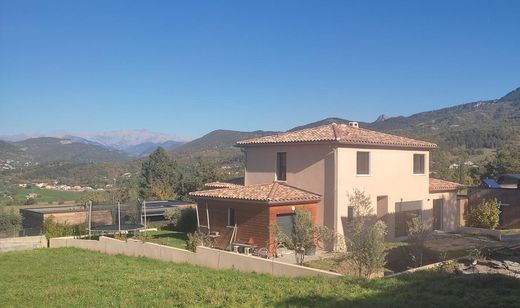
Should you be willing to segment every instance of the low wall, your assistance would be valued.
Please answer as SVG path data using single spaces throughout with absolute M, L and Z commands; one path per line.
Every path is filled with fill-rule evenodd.
M 30 250 L 38 248 L 42 248 L 47 247 L 47 240 L 45 236 L 28 236 L 26 237 L 20 237 L 8 238 L 0 239 L 0 252 L 15 251 L 26 250 Z
M 336 273 L 265 259 L 257 257 L 199 246 L 196 253 L 190 251 L 162 245 L 130 239 L 126 241 L 122 241 L 107 237 L 102 236 L 97 240 L 92 240 L 76 239 L 72 237 L 51 238 L 49 242 L 49 247 L 53 248 L 62 247 L 75 247 L 114 255 L 119 254 L 130 256 L 145 257 L 170 262 L 185 263 L 217 269 L 233 269 L 245 272 L 249 272 L 264 273 L 278 276 L 293 277 L 313 276 L 336 277 L 342 276 Z
M 460 227 L 459 230 L 460 233 L 467 234 L 482 235 L 489 236 L 498 240 L 501 241 L 501 238 L 502 234 L 500 230 L 494 230 L 481 228 L 469 227 Z

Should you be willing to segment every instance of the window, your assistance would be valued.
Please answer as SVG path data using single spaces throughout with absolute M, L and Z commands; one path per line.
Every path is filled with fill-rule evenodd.
M 414 154 L 413 159 L 413 170 L 414 174 L 425 174 L 425 155 L 423 154 Z
M 278 152 L 277 154 L 276 167 L 276 180 L 279 181 L 286 181 L 286 168 L 287 170 L 286 162 L 287 164 L 286 157 L 286 152 Z
M 227 226 L 229 226 L 234 227 L 236 223 L 235 209 L 233 208 L 228 208 L 228 221 Z
M 370 161 L 369 156 L 370 152 L 357 152 L 357 175 L 368 175 L 370 174 L 370 170 L 369 161 Z

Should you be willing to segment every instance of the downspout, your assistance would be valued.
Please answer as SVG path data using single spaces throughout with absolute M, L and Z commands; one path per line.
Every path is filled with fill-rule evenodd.
M 338 190 L 338 161 L 338 154 L 337 147 L 334 147 L 333 151 L 334 155 L 334 232 L 338 233 L 338 228 L 337 223 L 338 219 L 337 214 L 338 216 L 338 196 L 337 198 Z

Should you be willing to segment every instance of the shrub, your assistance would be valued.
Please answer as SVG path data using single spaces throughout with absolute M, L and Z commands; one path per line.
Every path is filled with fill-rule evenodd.
M 179 208 L 170 208 L 165 210 L 164 215 L 165 219 L 167 219 L 171 225 L 175 228 L 177 225 L 181 217 L 181 209 Z
M 0 205 L 0 233 L 14 233 L 20 229 L 22 222 L 22 217 L 18 211 L 13 208 L 8 208 Z
M 209 238 L 202 233 L 197 231 L 198 232 L 188 233 L 187 236 L 186 245 L 186 249 L 192 251 L 192 252 L 196 252 L 197 246 L 205 245 L 210 244 L 209 239 Z
M 489 229 L 493 229 L 497 227 L 499 223 L 499 211 L 498 202 L 495 198 L 490 200 L 485 200 L 481 203 L 474 207 L 471 207 L 469 212 L 465 216 L 466 224 L 471 227 L 484 228 Z
M 317 226 L 316 229 L 316 233 L 318 240 L 322 243 L 324 251 L 332 252 L 336 247 L 336 250 L 342 250 L 337 247 L 338 246 L 342 246 L 342 236 L 331 229 L 325 226 Z
M 43 227 L 45 234 L 48 239 L 56 237 L 71 236 L 78 236 L 87 234 L 87 228 L 86 224 L 73 225 L 65 223 L 65 224 L 55 222 L 52 216 L 45 219 Z
M 183 232 L 190 233 L 188 232 L 193 232 L 197 230 L 197 216 L 196 209 L 192 208 L 185 208 L 181 210 L 181 217 L 177 225 L 177 230 Z

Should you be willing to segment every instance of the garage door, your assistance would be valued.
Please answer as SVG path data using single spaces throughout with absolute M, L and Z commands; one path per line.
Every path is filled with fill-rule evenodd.
M 292 236 L 293 230 L 294 214 L 288 214 L 284 215 L 277 215 L 277 224 L 281 231 L 285 233 L 286 235 L 291 236 Z
M 396 203 L 395 224 L 395 237 L 402 237 L 408 235 L 408 227 L 414 217 L 421 217 L 422 201 L 410 201 L 408 202 L 402 202 Z

